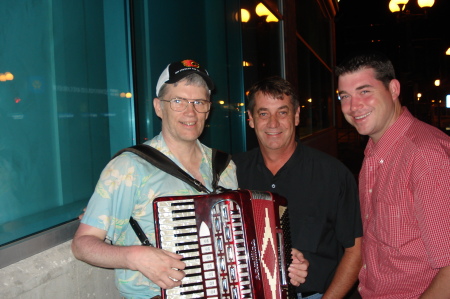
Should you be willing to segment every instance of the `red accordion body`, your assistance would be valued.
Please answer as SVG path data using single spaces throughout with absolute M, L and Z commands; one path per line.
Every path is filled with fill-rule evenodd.
M 275 299 L 288 297 L 288 286 L 287 267 L 290 262 L 289 220 L 287 216 L 287 204 L 284 198 L 269 192 L 239 190 L 210 195 L 162 197 L 155 199 L 154 206 L 156 241 L 158 247 L 182 255 L 186 265 L 185 276 L 180 287 L 162 291 L 163 298 L 228 298 L 232 299 L 245 298 L 271 298 Z

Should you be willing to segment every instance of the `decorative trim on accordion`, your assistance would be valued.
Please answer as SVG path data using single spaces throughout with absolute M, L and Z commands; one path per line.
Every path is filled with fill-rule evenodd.
M 290 248 L 284 248 L 284 239 L 289 239 L 288 232 L 283 232 L 282 218 L 287 219 L 286 199 L 268 192 L 239 190 L 210 195 L 161 197 L 154 200 L 156 243 L 158 247 L 182 255 L 187 267 L 183 270 L 186 274 L 180 287 L 162 291 L 162 298 L 207 298 L 211 299 L 226 298 L 234 299 L 243 298 L 270 298 L 277 299 L 288 298 L 287 267 L 290 261 L 286 261 L 286 257 L 290 257 Z

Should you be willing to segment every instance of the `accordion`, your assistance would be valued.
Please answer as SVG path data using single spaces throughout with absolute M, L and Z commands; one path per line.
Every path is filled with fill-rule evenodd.
M 209 195 L 161 197 L 154 200 L 153 205 L 155 221 L 156 243 L 157 247 L 182 255 L 186 266 L 184 270 L 186 274 L 181 286 L 162 291 L 162 298 L 228 298 L 232 299 L 245 298 L 267 298 L 280 299 L 290 297 L 287 269 L 291 261 L 291 247 L 289 235 L 289 223 L 286 199 L 270 192 L 238 190 Z

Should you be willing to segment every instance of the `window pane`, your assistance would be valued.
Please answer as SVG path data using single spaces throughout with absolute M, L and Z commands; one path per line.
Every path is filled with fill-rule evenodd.
M 305 1 L 296 1 L 297 19 L 297 31 L 323 60 L 330 66 L 332 62 L 331 42 L 332 40 L 330 20 L 324 16 L 324 13 L 319 5 L 319 1 L 303 0 Z
M 8 74 L 9 80 L 0 81 L 0 184 L 0 245 L 76 218 L 87 202 L 94 188 L 100 172 L 112 155 L 119 149 L 133 143 L 132 105 L 129 68 L 128 61 L 126 7 L 123 0 L 91 1 L 20 1 L 9 0 L 0 2 L 2 21 L 0 32 L 2 49 L 0 53 L 0 74 Z
M 212 94 L 212 107 L 203 133 L 200 139 L 206 145 L 217 148 L 230 153 L 243 151 L 245 142 L 243 132 L 245 121 L 243 115 L 242 100 L 243 96 L 242 87 L 242 63 L 240 25 L 234 17 L 239 9 L 239 0 L 216 0 L 212 1 L 198 0 L 183 1 L 175 0 L 157 1 L 133 0 L 133 15 L 135 43 L 136 87 L 139 105 L 139 142 L 143 142 L 158 134 L 161 130 L 161 122 L 154 112 L 153 105 L 153 99 L 156 95 L 155 87 L 162 70 L 171 62 L 186 59 L 194 59 L 207 69 L 215 84 L 215 89 Z M 195 18 L 186 11 L 191 11 L 195 6 Z
M 298 42 L 297 51 L 298 49 L 298 81 L 299 87 L 298 92 L 301 109 L 300 114 L 300 123 L 298 127 L 298 132 L 300 137 L 306 136 L 322 129 L 328 128 L 333 123 L 333 103 L 331 95 L 333 95 L 332 88 L 332 83 L 333 79 L 331 73 L 311 52 L 302 42 Z

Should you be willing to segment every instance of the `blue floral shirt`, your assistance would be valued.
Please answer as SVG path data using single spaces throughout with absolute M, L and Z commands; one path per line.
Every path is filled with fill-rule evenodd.
M 135 233 L 129 224 L 130 215 L 136 219 L 152 244 L 155 244 L 155 234 L 152 202 L 155 198 L 163 196 L 190 195 L 201 194 L 188 184 L 164 172 L 132 153 L 125 152 L 109 162 L 103 171 L 83 217 L 82 223 L 107 231 L 107 239 L 117 246 L 141 245 Z M 160 294 L 160 288 L 139 272 L 126 269 L 116 269 L 116 285 L 123 297 L 130 298 L 149 298 Z M 204 145 L 197 141 L 203 155 L 200 167 L 200 172 L 207 188 L 212 190 L 212 150 Z M 234 164 L 232 160 L 221 176 L 219 185 L 231 189 L 237 189 L 237 182 Z M 161 134 L 144 143 L 157 149 L 170 158 L 179 166 L 187 172 L 187 171 L 169 150 Z

